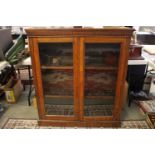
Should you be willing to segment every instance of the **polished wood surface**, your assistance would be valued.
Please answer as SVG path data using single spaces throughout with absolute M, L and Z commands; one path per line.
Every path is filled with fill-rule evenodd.
M 122 108 L 123 94 L 123 90 L 125 82 L 126 73 L 127 67 L 128 54 L 131 36 L 134 30 L 129 28 L 125 28 L 117 29 L 113 28 L 93 29 L 88 28 L 58 29 L 45 29 L 42 28 L 38 29 L 27 29 L 26 31 L 28 35 L 32 61 L 34 79 L 36 90 L 38 107 L 39 119 L 39 124 L 42 125 L 63 126 L 94 127 L 100 127 L 104 126 L 109 127 L 116 127 L 120 126 L 120 116 Z M 104 71 L 117 72 L 117 76 L 115 93 L 114 102 L 114 107 L 112 112 L 112 116 L 84 116 L 84 99 L 114 99 L 110 96 L 95 96 L 91 95 L 89 96 L 85 96 L 85 78 L 86 70 L 91 70 Z M 51 95 L 44 95 L 43 91 L 42 78 L 41 70 L 46 70 L 73 70 L 73 94 L 74 102 L 73 107 L 74 111 L 73 115 L 47 115 L 45 111 L 44 97 L 55 98 L 72 98 L 72 96 L 58 95 L 53 96 Z M 105 66 L 101 67 L 89 66 L 85 66 L 85 43 L 116 43 L 120 44 L 120 53 L 118 66 Z M 38 43 L 73 43 L 73 66 L 41 66 L 40 61 Z
M 38 28 L 26 29 L 26 32 L 29 37 L 40 37 L 57 36 L 55 37 L 64 36 L 95 36 L 118 36 L 131 36 L 133 32 L 133 29 L 128 28 L 124 27 L 124 28 L 93 28 L 84 28 L 78 29 L 80 28 L 64 29 L 54 29 L 42 28 Z
M 106 127 L 104 128 L 115 127 L 113 128 L 119 127 L 121 126 L 121 122 L 119 121 L 92 121 L 94 120 L 88 121 L 63 121 L 47 120 L 39 120 L 38 123 L 41 126 L 46 126 L 61 127 Z

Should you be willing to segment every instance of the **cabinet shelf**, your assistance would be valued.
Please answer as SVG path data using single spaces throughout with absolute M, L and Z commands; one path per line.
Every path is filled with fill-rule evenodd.
M 45 95 L 45 98 L 73 98 L 73 96 L 69 95 Z
M 85 98 L 90 99 L 112 99 L 115 97 L 111 96 L 85 96 Z M 45 95 L 45 98 L 73 98 L 73 96 L 69 95 Z
M 41 66 L 41 69 L 57 69 L 55 70 L 59 69 L 62 70 L 65 69 L 63 70 L 69 69 L 73 69 L 73 66 L 47 66 L 43 65 L 45 66 Z
M 86 99 L 113 99 L 115 97 L 113 96 L 85 96 Z
M 118 67 L 109 66 L 106 66 L 102 67 L 86 67 L 86 70 L 102 70 L 113 71 L 117 71 Z
M 107 66 L 105 67 L 87 67 L 84 69 L 89 70 L 106 70 L 115 71 L 119 68 L 115 67 L 111 66 L 112 67 Z M 41 66 L 41 69 L 57 69 L 55 70 L 60 69 L 60 70 L 67 69 L 73 69 L 73 66 L 47 66 L 43 65 L 45 66 Z

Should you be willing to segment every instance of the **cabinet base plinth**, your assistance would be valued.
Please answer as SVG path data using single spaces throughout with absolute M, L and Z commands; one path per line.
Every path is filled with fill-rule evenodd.
M 90 122 L 86 121 L 63 121 L 47 120 L 39 120 L 38 123 L 39 126 L 45 126 L 60 127 L 107 127 L 116 128 L 121 126 L 121 122 L 119 121 L 90 121 L 92 122 L 88 121 Z

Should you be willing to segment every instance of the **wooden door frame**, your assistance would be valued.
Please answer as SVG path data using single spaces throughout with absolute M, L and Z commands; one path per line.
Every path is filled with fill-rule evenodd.
M 122 103 L 123 93 L 121 93 L 123 90 L 124 85 L 125 81 L 126 73 L 127 66 L 126 68 L 128 56 L 128 52 L 127 50 L 129 46 L 129 42 L 130 38 L 128 37 L 109 37 L 103 36 L 105 37 L 98 36 L 96 37 L 81 37 L 80 40 L 80 63 L 79 69 L 80 69 L 80 91 L 79 89 L 80 95 L 79 97 L 80 101 L 80 116 L 81 120 L 85 120 L 85 121 L 89 120 L 90 121 L 94 120 L 107 121 L 109 120 L 118 121 L 120 120 L 120 114 L 122 106 Z M 85 76 L 85 51 L 84 44 L 87 43 L 119 43 L 120 45 L 120 53 L 119 60 L 117 77 L 115 95 L 113 112 L 112 116 L 84 116 L 84 94 Z
M 33 58 L 33 62 L 34 78 L 36 90 L 38 107 L 39 117 L 42 120 L 64 120 L 69 121 L 78 120 L 79 115 L 78 94 L 78 73 L 77 68 L 78 70 L 78 59 L 76 58 L 78 54 L 78 43 L 76 38 L 70 37 L 59 37 L 61 38 L 47 37 L 43 38 L 37 37 L 33 37 L 35 38 L 30 38 L 31 45 L 33 45 L 33 47 L 34 48 L 30 49 L 32 58 Z M 45 115 L 44 97 L 43 92 L 42 80 L 41 67 L 40 63 L 39 52 L 38 43 L 73 43 L 73 80 L 74 96 L 73 98 L 74 102 L 73 107 L 74 105 L 74 115 L 67 116 L 63 115 Z

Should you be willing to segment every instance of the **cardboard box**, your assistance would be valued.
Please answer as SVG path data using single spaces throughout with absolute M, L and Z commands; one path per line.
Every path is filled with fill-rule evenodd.
M 15 80 L 11 79 L 10 80 L 6 85 L 4 89 L 5 93 L 6 101 L 9 103 L 16 103 L 19 97 L 20 96 L 23 89 L 23 87 L 21 83 L 21 80 L 17 79 L 19 80 Z

